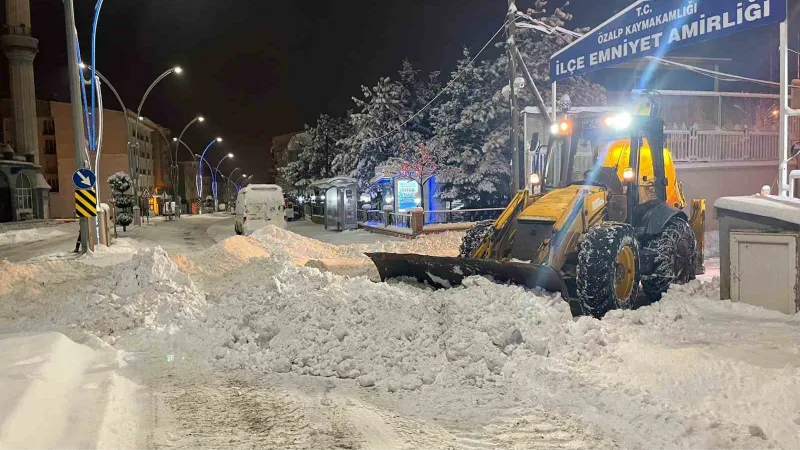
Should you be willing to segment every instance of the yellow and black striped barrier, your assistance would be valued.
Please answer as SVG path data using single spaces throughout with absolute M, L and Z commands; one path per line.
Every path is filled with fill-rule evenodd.
M 97 217 L 97 208 L 96 210 L 97 198 L 96 191 L 93 189 L 79 189 L 75 191 L 75 209 L 76 217 Z

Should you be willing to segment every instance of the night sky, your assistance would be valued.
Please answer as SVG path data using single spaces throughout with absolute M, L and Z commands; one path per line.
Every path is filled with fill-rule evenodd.
M 238 165 L 264 182 L 272 136 L 300 130 L 322 113 L 340 115 L 352 106 L 351 97 L 360 94 L 360 85 L 374 85 L 379 76 L 394 76 L 404 57 L 423 70 L 451 71 L 465 44 L 476 52 L 504 20 L 507 0 L 472 0 L 450 1 L 422 0 L 282 0 L 105 0 L 98 32 L 97 68 L 116 86 L 128 107 L 134 109 L 151 81 L 170 66 L 179 65 L 185 70 L 183 76 L 172 76 L 163 81 L 149 97 L 142 114 L 178 133 L 198 113 L 208 120 L 193 127 L 184 138 L 197 152 L 216 135 L 224 136 L 225 144 L 214 149 L 213 161 L 230 150 L 238 155 L 235 163 L 225 163 L 229 170 Z M 34 63 L 38 99 L 69 100 L 63 8 L 61 0 L 31 0 L 33 35 L 40 40 L 40 51 Z M 777 49 L 777 25 L 700 47 L 687 48 L 680 53 L 736 59 L 726 70 L 749 76 L 768 77 L 772 53 L 777 77 Z M 569 10 L 576 15 L 572 26 L 595 26 L 632 2 L 628 0 L 573 0 Z M 89 38 L 94 0 L 75 0 L 78 29 L 84 60 L 89 60 Z M 792 47 L 799 50 L 800 24 L 790 28 Z M 800 0 L 790 0 L 790 15 L 800 19 Z M 2 94 L 8 96 L 7 65 L 3 57 Z M 518 7 L 523 10 L 533 5 L 533 0 L 518 0 Z M 117 109 L 116 101 L 107 93 L 105 104 Z

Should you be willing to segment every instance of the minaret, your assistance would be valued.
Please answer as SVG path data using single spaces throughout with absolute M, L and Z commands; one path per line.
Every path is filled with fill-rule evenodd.
M 9 62 L 9 82 L 14 118 L 14 150 L 17 155 L 24 155 L 28 161 L 38 164 L 38 128 L 35 95 L 33 62 L 38 50 L 38 40 L 31 36 L 30 5 L 29 0 L 5 0 L 6 8 L 6 34 L 0 37 L 0 46 L 7 57 Z

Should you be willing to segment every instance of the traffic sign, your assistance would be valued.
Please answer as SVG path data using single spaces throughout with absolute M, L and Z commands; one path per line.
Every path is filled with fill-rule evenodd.
M 580 75 L 635 59 L 663 55 L 669 50 L 744 31 L 768 24 L 786 21 L 787 14 L 787 0 L 751 0 L 747 2 L 730 0 L 638 0 L 610 19 L 553 55 L 550 61 L 550 77 L 553 82 L 576 75 Z
M 97 197 L 95 189 L 79 189 L 75 191 L 75 209 L 77 217 L 97 217 L 97 210 L 96 206 L 97 202 Z
M 96 177 L 93 171 L 86 168 L 82 168 L 75 171 L 73 175 L 73 182 L 76 188 L 81 189 L 89 189 L 95 186 L 96 181 Z

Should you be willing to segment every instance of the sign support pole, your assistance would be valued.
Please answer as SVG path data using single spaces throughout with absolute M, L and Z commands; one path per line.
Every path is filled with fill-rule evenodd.
M 789 192 L 789 187 L 787 183 L 788 177 L 789 141 L 789 133 L 788 120 L 789 116 L 788 93 L 788 27 L 786 21 L 780 22 L 780 100 L 779 135 L 780 139 L 779 144 L 779 157 L 778 192 L 780 196 L 787 197 Z
M 77 169 L 85 168 L 87 164 L 84 154 L 86 144 L 84 131 L 82 103 L 80 91 L 81 83 L 77 58 L 77 37 L 76 33 L 73 0 L 64 0 L 66 29 L 68 64 L 70 79 L 70 94 L 72 110 L 72 116 L 74 135 L 75 164 Z M 86 217 L 79 218 L 81 250 L 85 254 L 88 250 L 88 243 L 89 225 Z
M 511 169 L 512 187 L 512 196 L 524 186 L 524 182 L 520 179 L 522 166 L 521 162 L 519 144 L 519 107 L 516 94 L 515 83 L 517 76 L 517 72 L 516 59 L 514 54 L 515 50 L 515 35 L 516 31 L 515 16 L 517 9 L 515 4 L 515 0 L 509 0 L 507 36 L 508 41 L 509 77 L 511 117 L 511 130 L 510 143 L 512 147 L 512 153 L 511 157 L 512 165 Z
M 553 81 L 555 82 L 552 82 L 552 91 L 551 95 L 552 99 L 552 114 L 553 122 L 557 122 L 558 118 L 557 111 L 557 82 Z

